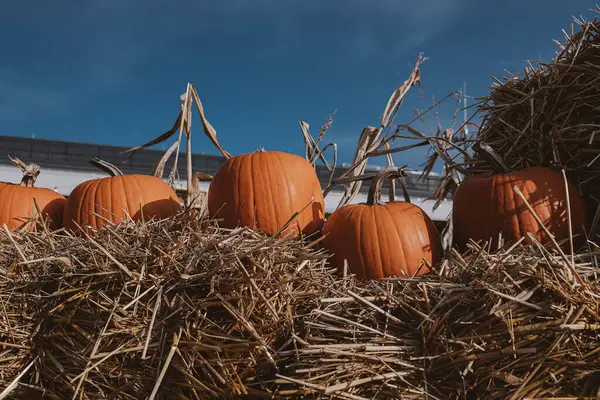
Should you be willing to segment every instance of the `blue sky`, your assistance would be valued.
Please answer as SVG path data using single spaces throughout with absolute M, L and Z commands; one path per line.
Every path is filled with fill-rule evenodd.
M 341 161 L 350 161 L 358 136 L 365 125 L 377 125 L 391 91 L 407 77 L 419 51 L 429 58 L 422 68 L 422 101 L 417 90 L 410 91 L 398 122 L 409 120 L 414 107 L 424 108 L 467 82 L 469 96 L 486 96 L 493 75 L 502 76 L 503 70 L 522 71 L 523 59 L 550 58 L 556 49 L 552 39 L 562 39 L 561 29 L 568 27 L 573 15 L 593 18 L 594 1 L 574 0 L 422 0 L 418 1 L 392 0 L 183 0 L 170 2 L 154 0 L 36 1 L 4 2 L 0 14 L 0 134 L 133 146 L 143 143 L 169 128 L 178 114 L 179 98 L 188 81 L 196 85 L 208 116 L 224 147 L 234 154 L 250 152 L 260 147 L 303 154 L 303 142 L 297 120 L 307 121 L 315 133 L 331 112 L 338 110 L 328 138 L 338 143 Z M 214 153 L 218 152 L 202 134 L 200 122 L 195 113 L 195 152 Z M 424 160 L 422 150 L 394 156 L 397 163 L 417 168 Z M 440 118 L 445 128 L 452 118 L 453 103 L 440 108 Z

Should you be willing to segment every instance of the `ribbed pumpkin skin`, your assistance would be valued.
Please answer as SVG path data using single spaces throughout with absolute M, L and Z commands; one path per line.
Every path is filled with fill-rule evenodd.
M 323 247 L 333 254 L 330 259 L 331 263 L 341 269 L 346 258 L 350 270 L 359 280 L 374 279 L 397 276 L 413 275 L 418 271 L 421 275 L 430 271 L 424 264 L 419 270 L 424 258 L 433 266 L 440 261 L 443 252 L 439 236 L 434 224 L 427 214 L 417 206 L 406 202 L 396 201 L 380 205 L 355 204 L 342 207 L 329 216 L 323 230 L 323 235 L 327 235 L 323 241 Z
M 17 184 L 5 183 L 0 183 L 0 226 L 6 223 L 10 230 L 18 229 L 24 226 L 28 220 L 37 214 L 34 198 L 43 215 L 50 218 L 50 224 L 49 229 L 54 230 L 62 227 L 62 216 L 66 201 L 65 197 L 54 191 L 46 188 L 25 187 Z
M 523 244 L 532 244 L 526 234 L 530 231 L 544 245 L 549 244 L 549 239 L 513 188 L 516 185 L 528 201 L 537 215 L 558 241 L 569 238 L 569 229 L 564 178 L 561 174 L 549 168 L 533 167 L 516 172 L 484 177 L 474 177 L 466 179 L 459 187 L 453 201 L 453 216 L 454 244 L 460 249 L 464 249 L 469 238 L 478 241 L 492 240 L 492 248 L 496 249 L 500 231 L 505 242 L 515 242 L 525 237 Z M 575 188 L 569 181 L 569 194 L 573 234 L 582 233 L 587 224 L 586 210 L 584 201 Z
M 285 230 L 284 235 L 291 231 L 298 235 L 301 230 L 304 234 L 311 234 L 321 229 L 324 219 L 324 201 L 319 181 L 313 168 L 307 160 L 297 155 L 275 151 L 261 151 L 253 153 L 239 155 L 229 159 L 216 173 L 210 185 L 208 193 L 208 208 L 211 216 L 224 219 L 219 226 L 232 229 L 242 225 L 272 235 L 276 234 L 295 213 L 305 209 L 296 219 L 298 225 L 294 222 Z M 309 204 L 314 196 L 314 204 Z
M 146 175 L 133 174 L 95 179 L 84 182 L 77 186 L 68 197 L 63 218 L 65 228 L 78 232 L 77 224 L 88 231 L 87 226 L 94 228 L 99 228 L 106 225 L 106 221 L 92 214 L 94 212 L 112 222 L 117 223 L 127 219 L 128 214 L 134 221 L 140 220 L 142 216 L 147 220 L 154 218 L 166 218 L 176 214 L 182 209 L 177 196 L 169 185 L 157 177 Z

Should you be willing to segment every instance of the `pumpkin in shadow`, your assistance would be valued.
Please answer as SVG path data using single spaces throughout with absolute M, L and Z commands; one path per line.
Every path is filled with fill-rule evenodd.
M 514 188 L 518 188 L 546 228 L 558 242 L 569 238 L 571 225 L 573 235 L 579 235 L 576 244 L 580 244 L 583 240 L 588 224 L 585 202 L 574 185 L 563 177 L 561 173 L 550 168 L 542 167 L 531 167 L 512 172 L 499 160 L 493 162 L 496 173 L 490 176 L 474 176 L 466 179 L 458 188 L 453 201 L 453 242 L 461 250 L 465 250 L 470 238 L 476 242 L 491 241 L 490 247 L 497 250 L 500 234 L 506 245 L 523 239 L 522 245 L 533 244 L 528 236 L 529 232 L 543 245 L 550 245 L 552 241 Z

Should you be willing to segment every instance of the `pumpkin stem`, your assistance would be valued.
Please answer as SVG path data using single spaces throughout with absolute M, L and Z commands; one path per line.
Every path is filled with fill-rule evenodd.
M 212 181 L 213 177 L 214 176 L 201 172 L 196 172 L 194 175 L 195 180 L 199 181 L 203 181 L 207 182 Z
M 206 182 L 211 180 L 212 182 L 213 176 L 202 172 L 195 172 L 192 177 L 191 186 L 187 191 L 188 199 L 186 205 L 190 207 L 194 206 L 193 202 L 194 204 L 199 199 L 200 195 L 200 191 L 199 182 L 202 181 Z
M 37 178 L 41 171 L 41 167 L 36 164 L 27 164 L 22 161 L 16 157 L 14 158 L 9 155 L 8 157 L 14 165 L 20 168 L 23 175 L 21 180 L 20 185 L 26 187 L 34 187 L 35 182 Z
M 473 150 L 477 153 L 483 158 L 491 165 L 494 172 L 498 174 L 504 173 L 508 173 L 510 170 L 504 161 L 496 151 L 490 146 L 480 141 L 476 141 L 473 146 Z
M 117 167 L 110 163 L 97 157 L 95 157 L 90 160 L 89 159 L 89 163 L 98 168 L 109 174 L 109 175 L 113 177 L 116 176 L 121 176 L 124 174 Z
M 210 175 L 202 172 L 194 172 L 191 186 L 190 193 L 197 196 L 200 190 L 199 187 L 199 181 L 208 182 L 212 181 L 213 177 L 213 176 Z
M 377 173 L 373 180 L 369 189 L 366 205 L 376 205 L 383 204 L 381 201 L 381 194 L 384 180 L 389 179 L 399 179 L 403 190 L 405 201 L 410 203 L 410 199 L 404 179 L 405 175 L 404 168 L 399 168 L 394 166 L 390 166 L 383 169 Z

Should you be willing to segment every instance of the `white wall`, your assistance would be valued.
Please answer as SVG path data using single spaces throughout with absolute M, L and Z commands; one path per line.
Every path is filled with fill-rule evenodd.
M 64 195 L 68 195 L 77 185 L 87 180 L 107 176 L 103 172 L 82 172 L 63 170 L 43 169 L 37 180 L 36 186 L 51 188 Z M 420 207 L 434 220 L 445 220 L 451 211 L 452 205 L 452 201 L 444 201 L 434 212 L 433 207 L 436 201 L 412 197 L 411 201 Z M 15 167 L 4 165 L 0 165 L 0 181 L 18 183 L 22 177 L 19 169 Z M 343 191 L 331 191 L 325 199 L 325 206 L 326 212 L 333 212 L 339 203 L 343 195 Z M 354 204 L 366 201 L 366 194 L 360 193 L 351 201 Z M 201 190 L 208 190 L 209 183 L 205 182 L 200 182 L 200 186 Z M 178 181 L 175 186 L 179 188 L 185 188 L 185 181 Z

